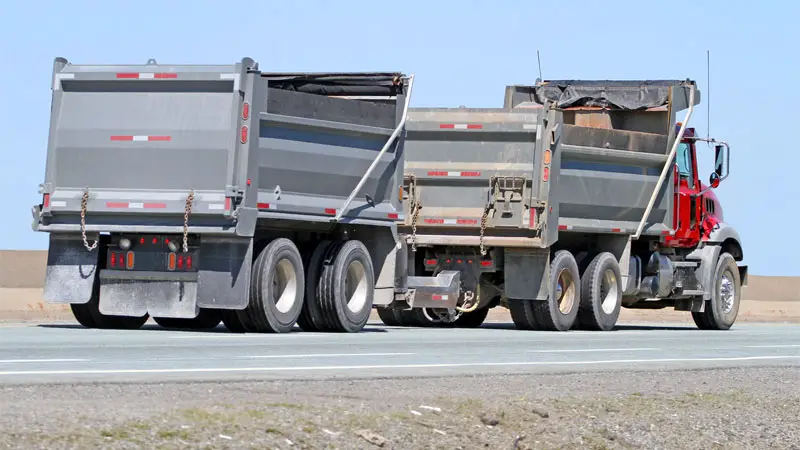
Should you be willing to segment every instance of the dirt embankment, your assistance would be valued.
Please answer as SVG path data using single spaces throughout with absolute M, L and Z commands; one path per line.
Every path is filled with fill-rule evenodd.
M 65 305 L 46 305 L 42 300 L 42 287 L 45 275 L 47 251 L 0 251 L 0 321 L 33 320 L 73 320 L 69 307 Z M 749 284 L 743 291 L 743 299 L 739 316 L 739 321 L 780 322 L 800 322 L 800 277 L 771 277 L 750 275 Z M 666 309 L 662 310 L 631 310 L 623 309 L 621 321 L 647 321 L 692 322 L 689 314 Z M 509 321 L 510 317 L 505 309 L 497 308 L 490 315 L 489 320 Z

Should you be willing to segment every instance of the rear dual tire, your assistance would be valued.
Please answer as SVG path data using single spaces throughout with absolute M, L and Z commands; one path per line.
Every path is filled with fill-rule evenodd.
M 314 247 L 309 247 L 303 255 L 290 239 L 280 238 L 269 243 L 259 255 L 253 265 L 251 282 L 250 299 L 247 307 L 241 311 L 225 311 L 222 320 L 231 332 L 267 332 L 282 333 L 289 332 L 296 324 L 304 331 L 356 332 L 364 328 L 371 313 L 374 295 L 374 270 L 368 250 L 361 241 L 322 241 Z
M 554 255 L 550 265 L 550 294 L 546 300 L 531 300 L 509 299 L 509 308 L 513 322 L 517 329 L 528 330 L 557 331 L 568 331 L 576 323 L 581 295 L 580 275 L 577 263 L 573 255 L 569 251 L 559 250 Z

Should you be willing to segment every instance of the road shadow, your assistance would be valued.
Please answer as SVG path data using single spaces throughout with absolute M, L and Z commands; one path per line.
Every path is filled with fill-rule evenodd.
M 156 324 L 149 324 L 149 323 L 136 330 L 130 330 L 128 331 L 151 332 L 189 333 L 201 335 L 202 334 L 242 335 L 252 335 L 257 333 L 234 333 L 230 331 L 223 325 L 218 325 L 216 328 L 199 330 L 182 329 L 164 328 Z M 73 324 L 67 323 L 59 324 L 37 324 L 36 327 L 54 329 L 88 329 L 79 324 Z M 389 331 L 383 328 L 371 326 L 368 326 L 359 331 L 363 333 L 384 333 Z M 320 333 L 303 331 L 299 326 L 295 326 L 289 334 L 300 333 Z M 260 333 L 261 334 L 272 334 L 270 333 Z
M 645 330 L 682 331 L 694 330 L 699 331 L 697 328 L 688 324 L 686 326 L 666 325 L 660 325 L 656 324 L 650 325 L 617 325 L 614 329 L 608 332 L 621 331 L 641 331 Z M 493 322 L 482 324 L 481 329 L 502 330 L 516 330 L 515 326 L 512 322 L 502 323 Z M 595 331 L 587 330 L 574 329 L 569 332 L 593 332 Z

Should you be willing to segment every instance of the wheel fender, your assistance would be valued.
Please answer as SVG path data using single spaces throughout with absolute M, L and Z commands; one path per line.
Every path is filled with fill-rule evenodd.
M 700 261 L 700 265 L 695 271 L 695 275 L 702 283 L 704 292 L 703 297 L 704 300 L 710 300 L 712 291 L 713 281 L 714 274 L 717 262 L 722 251 L 721 245 L 707 245 L 700 248 L 696 249 L 687 255 L 687 259 Z
M 739 255 L 734 254 L 735 259 L 740 260 L 744 259 L 742 241 L 740 235 L 734 227 L 724 222 L 717 222 L 703 241 L 708 244 L 731 245 L 739 246 L 737 250 Z

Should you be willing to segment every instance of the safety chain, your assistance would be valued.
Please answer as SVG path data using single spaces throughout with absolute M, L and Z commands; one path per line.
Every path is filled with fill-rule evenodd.
M 487 222 L 488 216 L 490 209 L 489 207 L 486 207 L 481 218 L 480 229 L 480 239 L 479 237 L 480 252 L 482 256 L 485 256 L 487 252 L 484 245 L 484 235 Z
M 191 190 L 186 200 L 184 211 L 183 239 L 183 252 L 186 253 L 188 252 L 188 222 L 194 198 L 194 190 Z
M 412 229 L 411 242 L 412 240 L 412 252 L 417 252 L 416 242 L 417 220 L 418 222 L 419 212 L 422 207 L 421 202 L 417 197 L 416 192 L 416 178 L 413 176 L 410 177 L 409 194 L 411 197 Z
M 81 231 L 83 243 L 87 250 L 91 252 L 98 246 L 99 239 L 94 241 L 91 245 L 88 242 L 86 231 L 86 224 L 85 219 L 87 207 L 88 198 L 89 194 L 88 187 L 85 187 L 81 203 L 81 210 L 80 214 L 81 224 Z

